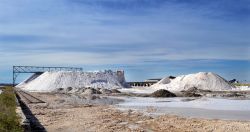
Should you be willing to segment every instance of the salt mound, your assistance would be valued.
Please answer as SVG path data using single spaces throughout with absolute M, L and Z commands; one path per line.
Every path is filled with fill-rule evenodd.
M 233 90 L 237 91 L 250 91 L 250 86 L 236 86 L 236 89 Z
M 179 76 L 174 79 L 170 79 L 169 77 L 163 78 L 162 80 L 155 84 L 150 87 L 152 87 L 156 89 L 165 89 L 171 91 L 178 91 L 187 90 L 190 88 L 194 87 L 198 89 L 215 91 L 230 90 L 231 90 L 236 87 L 231 85 L 224 79 L 218 75 L 210 72 L 200 72 L 195 74 L 183 75 Z
M 110 89 L 119 88 L 123 88 L 126 83 L 125 80 L 124 73 L 121 71 L 113 72 L 109 70 L 110 71 L 98 72 L 72 72 L 68 71 L 52 72 L 46 72 L 37 77 L 31 81 L 30 80 L 27 84 L 25 81 L 16 86 L 16 87 L 20 88 L 24 90 L 30 91 L 45 92 L 49 92 L 54 91 L 59 88 L 63 88 L 65 89 L 70 87 L 75 88 L 84 88 L 88 87 L 97 88 L 105 88 Z
M 101 92 L 93 88 L 88 88 L 90 89 L 87 89 L 81 94 L 86 95 L 99 94 L 101 94 Z
M 163 89 L 159 89 L 161 90 L 158 90 L 152 93 L 151 96 L 154 97 L 175 97 L 177 96 L 173 93 L 169 92 L 170 91 Z
M 19 87 L 23 87 L 28 83 L 32 81 L 41 75 L 43 73 L 34 73 L 34 74 L 19 84 L 18 85 Z
M 103 94 L 111 94 L 113 92 L 111 90 L 107 89 L 100 89 L 100 92 Z

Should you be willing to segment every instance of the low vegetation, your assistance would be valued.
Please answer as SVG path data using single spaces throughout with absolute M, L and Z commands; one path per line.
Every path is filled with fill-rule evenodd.
M 21 126 L 20 125 L 19 120 L 20 120 L 16 113 L 16 101 L 13 89 L 12 87 L 6 87 L 2 89 L 4 93 L 0 94 L 0 131 L 3 132 L 21 132 L 22 130 Z

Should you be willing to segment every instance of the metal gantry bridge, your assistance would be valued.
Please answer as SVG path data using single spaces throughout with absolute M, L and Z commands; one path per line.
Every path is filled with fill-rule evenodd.
M 157 82 L 127 82 L 128 85 L 132 87 L 149 87 Z
M 47 67 L 31 66 L 13 66 L 13 86 L 15 86 L 16 80 L 19 74 L 24 73 L 30 73 L 41 74 L 47 71 L 80 71 L 84 70 L 82 68 L 70 67 Z

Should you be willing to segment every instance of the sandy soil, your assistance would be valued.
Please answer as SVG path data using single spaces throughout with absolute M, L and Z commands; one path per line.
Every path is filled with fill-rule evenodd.
M 40 94 L 35 93 L 34 95 L 40 98 L 49 103 L 45 104 L 30 104 L 29 106 L 32 112 L 41 123 L 45 127 L 47 131 L 52 132 L 73 132 L 85 132 L 100 131 L 98 132 L 121 131 L 129 132 L 132 131 L 144 131 L 149 132 L 154 131 L 159 132 L 163 131 L 165 132 L 172 131 L 170 132 L 196 131 L 209 132 L 213 131 L 222 132 L 237 131 L 241 132 L 250 131 L 250 122 L 236 121 L 213 120 L 184 118 L 172 115 L 165 115 L 157 117 L 152 117 L 144 115 L 135 111 L 130 110 L 126 111 L 120 111 L 116 109 L 111 105 L 102 105 L 80 104 L 74 99 L 74 104 L 65 98 L 66 95 Z

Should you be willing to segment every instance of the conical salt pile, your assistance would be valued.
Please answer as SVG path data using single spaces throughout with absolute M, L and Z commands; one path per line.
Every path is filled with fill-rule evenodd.
M 215 91 L 230 90 L 231 90 L 236 87 L 231 85 L 224 79 L 218 75 L 210 72 L 200 72 L 195 74 L 183 75 L 179 76 L 174 79 L 170 79 L 169 77 L 164 78 L 160 81 L 152 86 L 153 88 L 158 89 L 165 89 L 171 91 L 179 91 L 186 90 L 190 88 L 195 87 L 199 89 Z
M 102 72 L 68 72 L 62 71 L 60 72 L 46 72 L 31 81 L 25 81 L 16 86 L 24 90 L 30 91 L 47 92 L 53 91 L 59 88 L 66 88 L 70 87 L 75 88 L 84 88 L 88 87 L 97 88 L 107 88 L 105 89 L 122 88 L 126 84 L 124 74 L 117 74 L 117 72 L 108 71 Z

